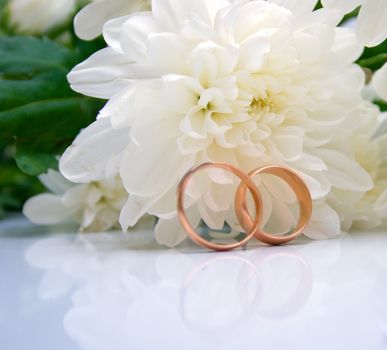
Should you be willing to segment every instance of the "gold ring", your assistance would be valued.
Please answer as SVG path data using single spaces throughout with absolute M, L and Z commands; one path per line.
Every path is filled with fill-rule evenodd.
M 203 247 L 218 251 L 225 251 L 234 249 L 244 245 L 255 235 L 259 228 L 262 218 L 263 210 L 261 197 L 255 184 L 251 177 L 250 177 L 232 165 L 225 163 L 204 163 L 188 171 L 181 180 L 178 187 L 177 194 L 178 198 L 177 203 L 178 216 L 183 228 L 194 242 Z M 243 221 L 244 227 L 242 226 L 246 231 L 246 237 L 239 242 L 223 245 L 210 242 L 202 238 L 191 226 L 186 215 L 184 204 L 184 194 L 189 182 L 194 174 L 200 170 L 207 169 L 210 168 L 216 168 L 228 171 L 240 178 L 242 182 L 240 186 L 245 196 L 247 188 L 248 188 L 253 198 L 255 205 L 255 220 L 253 220 L 247 211 L 240 212 L 240 216 L 236 210 L 237 217 L 242 216 L 245 221 Z M 243 209 L 245 200 L 241 203 Z M 248 231 L 244 228 L 249 227 Z
M 291 234 L 284 236 L 275 236 L 264 231 L 260 227 L 256 227 L 255 223 L 248 212 L 246 202 L 246 185 L 242 182 L 237 189 L 235 200 L 235 207 L 236 213 L 242 227 L 246 232 L 250 232 L 255 229 L 255 237 L 262 242 L 273 245 L 284 244 L 298 237 L 309 222 L 312 214 L 312 201 L 310 193 L 304 181 L 293 171 L 287 168 L 280 166 L 269 165 L 252 170 L 248 175 L 251 179 L 258 174 L 270 174 L 282 178 L 294 191 L 299 202 L 299 206 L 300 210 L 298 223 L 295 229 Z

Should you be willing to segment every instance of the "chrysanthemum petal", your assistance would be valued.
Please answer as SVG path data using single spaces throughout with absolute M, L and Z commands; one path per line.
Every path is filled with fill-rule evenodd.
M 387 37 L 387 23 L 386 19 L 387 7 L 387 2 L 384 0 L 364 0 L 358 17 L 358 22 L 357 31 L 359 39 L 363 45 L 370 47 L 375 46 L 383 42 Z
M 81 132 L 74 142 L 65 152 L 60 160 L 60 170 L 67 179 L 73 182 L 88 182 L 105 178 L 117 171 L 121 154 L 127 145 L 129 137 L 129 133 L 128 129 L 112 129 L 109 118 L 100 118 L 95 122 Z M 110 142 L 105 142 L 107 138 Z
M 133 0 L 129 1 L 125 0 L 103 1 L 93 1 L 82 9 L 74 18 L 74 23 L 75 33 L 81 38 L 85 40 L 92 40 L 99 36 L 102 33 L 103 25 L 111 19 L 127 15 L 135 11 L 137 11 L 149 9 L 149 2 L 142 0 Z
M 332 209 L 329 205 L 322 203 L 316 203 L 314 206 L 311 220 L 308 226 L 303 233 L 308 237 L 314 239 L 324 239 L 335 238 L 339 236 L 341 232 L 340 225 L 340 219 L 336 211 Z
M 65 209 L 60 197 L 52 194 L 42 194 L 31 198 L 24 205 L 23 210 L 23 214 L 32 222 L 36 224 L 45 225 L 55 224 L 60 223 L 70 218 L 72 213 Z
M 182 227 L 177 217 L 172 218 L 174 219 L 160 219 L 157 224 L 155 228 L 156 238 L 159 244 L 165 245 L 169 247 L 173 247 L 177 245 L 187 238 L 187 234 Z M 187 209 L 187 217 L 192 227 L 196 228 L 201 219 L 200 215 L 196 207 L 192 207 L 192 209 Z
M 384 100 L 387 101 L 387 63 L 385 63 L 382 68 L 379 69 L 374 75 L 372 81 L 372 87 L 375 91 L 378 96 Z

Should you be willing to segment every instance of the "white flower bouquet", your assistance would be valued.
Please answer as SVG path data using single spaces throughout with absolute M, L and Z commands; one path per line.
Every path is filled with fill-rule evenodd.
M 75 32 L 81 39 L 96 39 L 100 46 L 84 42 L 71 34 L 84 56 L 71 66 L 67 78 L 76 99 L 92 103 L 95 120 L 77 125 L 71 133 L 81 132 L 63 153 L 50 149 L 53 158 L 60 156 L 59 171 L 50 170 L 40 177 L 53 194 L 41 194 L 25 202 L 24 212 L 34 223 L 49 224 L 73 217 L 86 230 L 104 230 L 119 226 L 125 231 L 147 215 L 157 217 L 155 232 L 159 243 L 171 246 L 179 244 L 186 236 L 178 221 L 176 209 L 176 189 L 181 178 L 193 166 L 206 162 L 226 162 L 246 172 L 266 164 L 275 164 L 291 168 L 305 181 L 313 199 L 313 215 L 304 235 L 316 239 L 336 237 L 342 232 L 355 228 L 370 229 L 387 226 L 387 140 L 385 118 L 387 94 L 387 25 L 384 19 L 387 14 L 387 2 L 383 0 L 332 1 L 254 0 L 155 0 L 151 2 L 136 0 L 95 1 L 85 6 L 75 17 Z M 204 173 L 193 181 L 187 194 L 190 199 L 188 213 L 193 227 L 203 222 L 211 230 L 221 230 L 225 223 L 235 232 L 241 231 L 232 206 L 238 180 L 220 171 Z M 295 200 L 282 183 L 270 177 L 263 177 L 255 180 L 265 201 L 264 224 L 278 234 L 286 234 L 296 221 L 296 214 L 290 205 Z M 13 0 L 7 11 L 14 13 L 17 2 L 36 6 L 44 0 Z M 15 13 L 9 18 L 28 18 L 28 14 Z M 108 100 L 103 108 L 96 99 Z M 28 23 L 17 20 L 24 31 Z M 19 158 L 17 163 L 26 169 L 27 165 Z M 66 56 L 59 47 L 56 56 Z M 24 138 L 14 132 L 12 136 L 18 140 Z M 97 38 L 102 32 L 104 41 Z

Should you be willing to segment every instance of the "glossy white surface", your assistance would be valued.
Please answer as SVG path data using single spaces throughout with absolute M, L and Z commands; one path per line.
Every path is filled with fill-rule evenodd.
M 321 349 L 328 350 L 335 349 L 368 350 L 387 349 L 387 232 L 354 233 L 338 240 L 324 241 L 304 241 L 281 247 L 252 247 L 246 250 L 227 253 L 208 253 L 188 243 L 178 250 L 166 250 L 156 245 L 151 232 L 120 234 L 77 235 L 64 228 L 46 229 L 31 226 L 23 220 L 17 219 L 0 224 L 0 350 L 48 350 L 209 349 Z

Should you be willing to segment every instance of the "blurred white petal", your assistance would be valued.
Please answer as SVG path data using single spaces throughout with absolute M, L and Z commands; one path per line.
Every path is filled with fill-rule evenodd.
M 60 197 L 52 194 L 42 194 L 31 198 L 24 204 L 23 210 L 23 214 L 32 222 L 36 224 L 45 225 L 56 224 L 64 221 L 70 218 L 73 213 L 64 206 L 62 202 Z
M 328 205 L 319 203 L 314 206 L 311 220 L 307 227 L 303 233 L 308 237 L 314 239 L 325 239 L 334 238 L 338 237 L 341 233 L 340 224 L 340 219 L 336 211 L 335 211 Z
M 17 28 L 18 32 L 24 32 L 30 34 L 42 34 L 63 24 L 68 21 L 75 10 L 76 0 L 11 0 L 8 5 L 9 7 L 10 23 Z
M 60 160 L 60 170 L 67 179 L 73 182 L 88 182 L 108 177 L 115 172 L 117 172 L 121 154 L 127 144 L 130 132 L 126 129 L 112 129 L 109 118 L 101 118 L 82 131 L 71 146 L 64 153 Z M 109 143 L 104 141 L 109 138 Z
M 376 72 L 375 73 L 372 79 L 371 85 L 376 94 L 382 99 L 386 101 L 387 101 L 387 63 L 385 63 L 382 68 L 381 68 Z
M 74 18 L 74 23 L 75 33 L 81 38 L 85 40 L 91 40 L 99 36 L 102 33 L 103 25 L 111 19 L 127 15 L 136 11 L 147 10 L 150 6 L 149 1 L 145 0 L 116 0 L 112 1 L 108 0 L 101 0 L 97 1 L 94 1 L 83 8 Z
M 177 217 L 172 218 L 174 219 L 159 219 L 159 220 L 155 228 L 156 238 L 159 243 L 165 245 L 169 247 L 173 247 L 177 245 L 187 238 L 187 234 L 182 227 Z M 187 210 L 187 217 L 192 227 L 196 228 L 199 223 L 201 218 L 196 208 L 192 208 Z
M 387 13 L 387 2 L 384 0 L 363 0 L 363 3 L 359 13 L 357 31 L 360 42 L 366 46 L 370 47 L 378 45 L 384 41 L 387 37 L 387 23 L 386 19 Z

